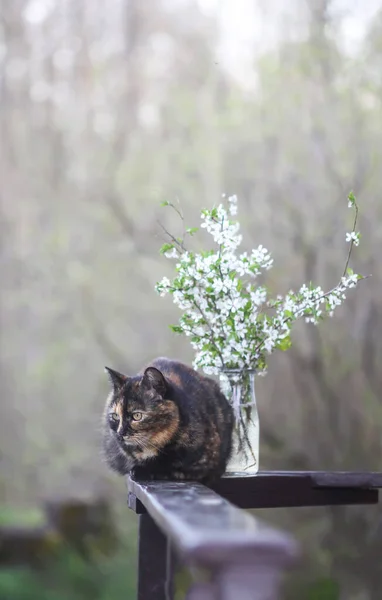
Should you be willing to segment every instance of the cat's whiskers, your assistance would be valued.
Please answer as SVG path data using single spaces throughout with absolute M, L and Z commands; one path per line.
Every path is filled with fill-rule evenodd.
M 159 453 L 164 453 L 163 449 L 157 446 L 147 438 L 142 439 L 140 436 L 138 436 L 135 438 L 138 445 L 142 447 L 142 449 L 150 451 L 153 449 L 155 450 Z

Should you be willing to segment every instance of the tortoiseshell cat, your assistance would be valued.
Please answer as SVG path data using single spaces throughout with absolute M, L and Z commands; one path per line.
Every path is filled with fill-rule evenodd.
M 130 473 L 135 477 L 142 479 L 159 479 L 190 480 L 208 482 L 218 479 L 224 472 L 231 450 L 231 438 L 233 423 L 232 408 L 214 380 L 199 374 L 191 368 L 179 362 L 164 358 L 157 358 L 137 376 L 129 377 L 106 367 L 113 389 L 108 398 L 104 415 L 104 449 L 108 465 L 120 474 Z

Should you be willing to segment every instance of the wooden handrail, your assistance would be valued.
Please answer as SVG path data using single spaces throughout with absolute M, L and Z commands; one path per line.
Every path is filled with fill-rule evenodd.
M 172 600 L 173 594 L 174 550 L 178 560 L 189 567 L 207 569 L 209 576 L 208 581 L 196 581 L 187 593 L 187 600 L 279 600 L 280 580 L 285 569 L 296 561 L 298 547 L 292 537 L 265 524 L 239 508 L 250 508 L 360 504 L 377 504 L 379 490 L 382 486 L 382 472 L 300 472 L 260 472 L 257 476 L 224 477 L 210 489 L 198 483 L 157 481 L 147 482 L 128 479 L 129 505 L 140 517 L 138 600 Z
M 246 597 L 249 588 L 252 597 L 261 600 L 277 598 L 280 579 L 283 572 L 297 557 L 297 545 L 292 537 L 265 524 L 258 519 L 240 510 L 213 491 L 198 483 L 172 482 L 159 481 L 153 482 L 139 482 L 129 479 L 130 506 L 137 508 L 136 498 L 140 503 L 137 511 L 142 512 L 141 505 L 147 510 L 148 514 L 141 516 L 141 534 L 149 530 L 152 538 L 156 538 L 155 558 L 151 553 L 149 540 L 145 545 L 146 558 L 149 562 L 158 560 L 158 535 L 148 518 L 152 520 L 184 565 L 210 570 L 211 581 L 206 585 L 198 583 L 191 593 L 190 598 L 197 598 L 196 593 L 205 598 L 208 589 L 213 598 L 223 598 L 235 600 Z M 141 593 L 137 597 L 141 600 L 151 600 L 146 582 L 141 584 Z M 158 598 L 158 582 L 151 583 Z M 150 571 L 144 561 L 140 566 L 146 573 Z M 168 553 L 168 548 L 163 545 L 161 555 Z M 165 577 L 162 583 L 165 588 Z
M 263 471 L 252 477 L 237 477 L 225 476 L 213 487 L 214 491 L 237 506 L 246 509 L 337 505 L 372 504 L 378 503 L 378 488 L 382 488 L 382 472 L 336 472 L 314 471 Z

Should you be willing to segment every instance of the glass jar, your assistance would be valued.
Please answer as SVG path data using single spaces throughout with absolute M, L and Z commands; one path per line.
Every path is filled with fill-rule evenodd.
M 234 414 L 234 425 L 232 437 L 232 449 L 231 456 L 226 469 L 226 473 L 230 475 L 236 474 L 242 476 L 243 474 L 256 475 L 259 468 L 259 419 L 256 401 L 255 390 L 255 371 L 247 369 L 243 370 L 239 369 L 225 369 L 220 372 L 219 377 L 220 385 L 223 392 L 232 406 Z

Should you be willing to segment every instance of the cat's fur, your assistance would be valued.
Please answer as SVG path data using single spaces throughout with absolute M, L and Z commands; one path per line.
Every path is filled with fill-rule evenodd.
M 232 408 L 214 380 L 199 374 L 191 368 L 179 362 L 164 358 L 157 358 L 137 376 L 129 377 L 107 368 L 112 386 L 112 391 L 107 401 L 104 416 L 104 450 L 108 465 L 120 474 L 130 473 L 139 479 L 161 479 L 190 480 L 208 482 L 218 479 L 224 472 L 231 450 L 231 438 L 233 423 Z

